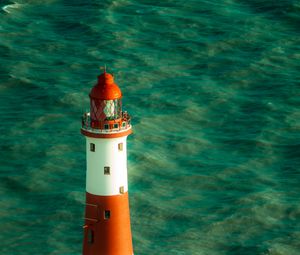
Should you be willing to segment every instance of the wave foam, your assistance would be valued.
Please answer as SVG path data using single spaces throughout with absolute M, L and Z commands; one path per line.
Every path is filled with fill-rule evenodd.
M 12 4 L 6 5 L 2 7 L 2 10 L 8 13 L 12 13 L 10 12 L 13 11 L 15 9 L 17 9 L 22 8 L 20 7 L 24 5 L 22 4 L 20 4 L 15 2 Z

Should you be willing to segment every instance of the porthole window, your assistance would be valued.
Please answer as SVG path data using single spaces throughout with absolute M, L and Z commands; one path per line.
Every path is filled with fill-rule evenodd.
M 125 127 L 126 126 L 126 122 L 122 122 L 122 127 Z
M 119 189 L 120 194 L 124 194 L 124 186 L 121 186 Z
M 110 175 L 110 167 L 106 166 L 104 168 L 104 174 L 106 175 Z
M 123 151 L 123 143 L 119 143 L 118 145 L 118 149 L 119 151 Z
M 95 152 L 95 144 L 94 143 L 90 143 L 90 151 Z
M 105 220 L 110 219 L 111 213 L 110 215 L 110 210 L 105 210 L 104 213 L 104 219 L 107 219 Z

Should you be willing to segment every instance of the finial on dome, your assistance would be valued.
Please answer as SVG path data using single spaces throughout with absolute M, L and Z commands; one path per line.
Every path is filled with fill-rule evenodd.
M 106 72 L 106 63 L 104 66 L 100 66 L 100 70 L 102 71 L 103 70 L 104 75 Z

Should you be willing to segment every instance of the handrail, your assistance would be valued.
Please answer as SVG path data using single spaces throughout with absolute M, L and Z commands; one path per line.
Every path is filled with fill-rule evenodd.
M 130 115 L 126 112 L 122 112 L 121 123 L 127 123 L 123 126 L 124 125 L 118 125 L 118 128 L 112 128 L 104 129 L 92 127 L 91 123 L 90 112 L 87 112 L 83 114 L 82 119 L 82 129 L 95 133 L 116 133 L 120 131 L 124 131 L 130 129 L 131 127 L 131 123 L 130 125 L 131 119 Z M 109 120 L 106 121 L 109 122 Z

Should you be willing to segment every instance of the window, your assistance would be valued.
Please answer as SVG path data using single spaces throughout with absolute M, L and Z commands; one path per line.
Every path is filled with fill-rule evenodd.
M 95 144 L 94 143 L 90 143 L 90 151 L 95 152 Z
M 104 213 L 104 219 L 109 219 L 110 217 L 110 210 L 105 210 Z
M 110 167 L 106 166 L 104 168 L 104 174 L 106 175 L 110 175 Z
M 105 114 L 107 119 L 114 119 L 115 107 L 116 109 L 114 100 L 104 100 L 105 104 L 105 106 L 103 110 L 104 114 Z
M 94 242 L 94 231 L 92 229 L 88 229 L 88 243 L 91 244 Z
M 104 129 L 109 129 L 109 124 L 104 124 Z
M 122 122 L 122 127 L 125 127 L 126 126 L 126 122 Z
M 118 128 L 119 126 L 118 122 L 117 124 L 116 122 L 114 125 L 114 128 Z
M 123 143 L 119 143 L 118 145 L 118 149 L 119 151 L 123 151 Z
M 121 105 L 121 100 L 119 99 L 115 99 L 113 100 L 104 100 L 103 103 L 104 103 L 103 112 L 105 115 L 106 119 L 111 120 L 120 118 L 122 109 Z
M 124 194 L 124 186 L 121 186 L 119 189 L 120 194 Z

